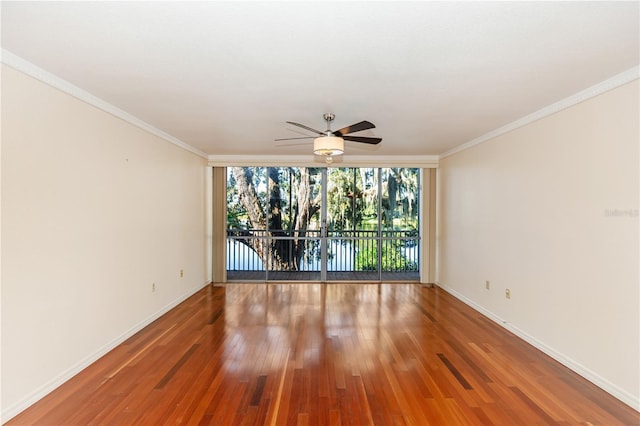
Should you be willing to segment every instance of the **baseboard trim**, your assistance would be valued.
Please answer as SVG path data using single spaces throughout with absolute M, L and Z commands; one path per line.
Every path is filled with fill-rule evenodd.
M 63 384 L 132 336 L 200 290 L 211 283 L 208 281 L 200 286 L 181 295 L 163 307 L 158 311 L 136 324 L 124 333 L 106 344 L 90 355 L 80 361 L 76 364 L 60 374 L 55 378 L 34 391 L 23 399 L 4 410 L 0 415 L 0 423 L 3 424 L 8 421 L 50 393 Z
M 502 327 L 506 329 L 533 346 L 605 391 L 637 411 L 640 411 L 640 399 L 607 380 L 598 374 L 587 368 L 569 357 L 554 349 L 490 311 L 486 309 L 452 288 L 437 280 L 436 285 L 440 288 Z

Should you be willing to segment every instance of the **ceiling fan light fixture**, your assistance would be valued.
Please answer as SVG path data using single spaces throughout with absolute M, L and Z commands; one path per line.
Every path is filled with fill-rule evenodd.
M 322 136 L 314 139 L 314 154 L 328 157 L 332 156 L 341 155 L 344 153 L 344 139 L 340 137 L 332 136 Z

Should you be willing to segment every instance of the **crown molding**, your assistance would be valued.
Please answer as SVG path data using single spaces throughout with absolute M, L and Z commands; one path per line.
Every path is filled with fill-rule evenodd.
M 524 126 L 556 113 L 633 81 L 640 78 L 640 66 L 636 66 L 606 80 L 550 105 L 508 124 L 445 152 L 439 156 L 440 160 L 457 153 L 473 147 Z
M 11 67 L 127 122 L 164 140 L 208 160 L 210 166 L 249 165 L 307 166 L 312 165 L 318 167 L 326 166 L 325 162 L 317 156 L 257 156 L 257 158 L 248 158 L 242 155 L 210 155 L 149 124 L 55 75 L 25 60 L 5 49 L 0 49 L 0 61 Z M 519 119 L 436 156 L 357 156 L 337 157 L 332 165 L 336 166 L 427 167 L 437 168 L 440 160 L 485 142 L 546 117 L 640 78 L 640 66 L 636 66 L 604 81 Z
M 427 168 L 437 168 L 439 163 L 438 155 L 412 156 L 359 156 L 343 155 L 335 157 L 331 165 L 327 164 L 321 156 L 309 155 L 259 155 L 255 156 L 239 155 L 210 155 L 208 164 L 215 167 L 238 166 L 259 166 L 324 167 L 404 167 Z
M 164 140 L 201 157 L 207 159 L 208 154 L 153 126 L 137 118 L 131 114 L 118 108 L 61 78 L 31 63 L 2 48 L 0 55 L 1 62 L 10 67 L 34 78 L 52 87 L 57 89 L 106 112 Z

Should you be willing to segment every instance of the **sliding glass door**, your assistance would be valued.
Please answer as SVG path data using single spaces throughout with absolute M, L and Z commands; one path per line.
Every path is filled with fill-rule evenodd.
M 315 281 L 358 280 L 419 280 L 419 170 L 404 168 L 308 168 L 286 167 L 229 167 L 227 175 L 227 276 L 229 280 L 311 280 Z

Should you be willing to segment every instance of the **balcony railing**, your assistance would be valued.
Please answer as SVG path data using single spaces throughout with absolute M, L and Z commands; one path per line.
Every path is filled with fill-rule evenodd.
M 319 230 L 299 232 L 268 232 L 262 229 L 241 230 L 233 229 L 227 231 L 227 271 L 282 271 L 319 272 L 322 267 L 322 238 Z M 327 272 L 351 272 L 370 271 L 393 272 L 419 272 L 420 246 L 417 231 L 406 230 L 372 231 L 348 231 L 328 231 L 326 239 Z

